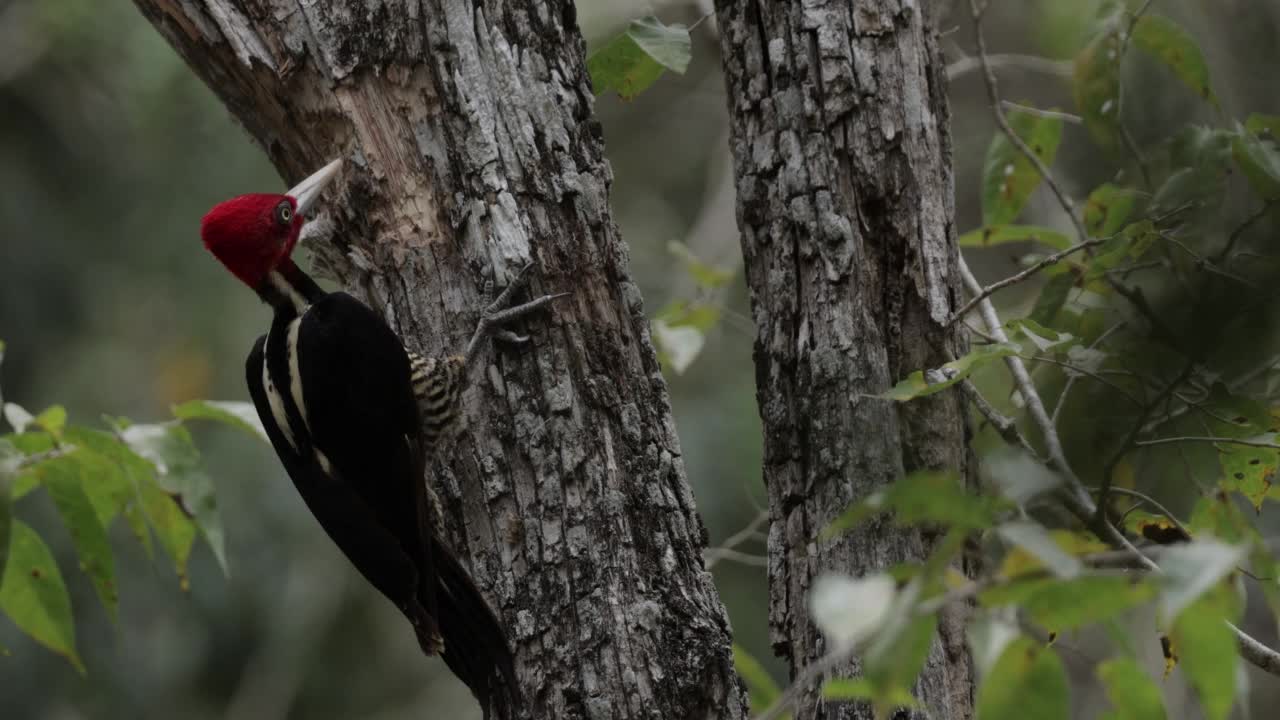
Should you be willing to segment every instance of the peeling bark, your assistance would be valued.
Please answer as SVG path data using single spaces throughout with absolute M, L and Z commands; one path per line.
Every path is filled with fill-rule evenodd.
M 742 718 L 746 699 L 733 669 L 727 617 L 700 556 L 706 538 L 687 483 L 665 387 L 649 337 L 640 294 L 627 269 L 627 253 L 607 207 L 611 174 L 605 161 L 572 4 L 561 0 L 135 0 L 140 9 L 243 124 L 287 180 L 296 180 L 338 155 L 348 160 L 315 248 L 316 259 L 332 276 L 383 313 L 411 347 L 431 356 L 460 351 L 486 301 L 485 284 L 504 285 L 526 262 L 535 262 L 531 293 L 572 293 L 519 329 L 534 337 L 528 347 L 495 347 L 463 397 L 469 429 L 437 466 L 434 481 L 450 520 L 450 537 L 512 634 L 521 682 L 534 718 Z
M 928 535 L 875 522 L 837 542 L 819 543 L 818 533 L 851 503 L 915 469 L 948 467 L 968 473 L 967 428 L 961 397 L 953 391 L 901 406 L 870 398 L 913 370 L 936 366 L 963 353 L 964 338 L 946 324 L 959 299 L 950 144 L 943 66 L 932 27 L 917 0 L 717 0 L 738 194 L 738 219 L 757 334 L 755 345 L 758 399 L 764 427 L 764 476 L 770 499 L 770 628 L 773 647 L 796 671 L 823 654 L 822 640 L 806 614 L 807 593 L 816 574 L 833 571 L 859 575 L 923 556 L 932 541 Z M 972 717 L 973 678 L 959 617 L 944 616 L 916 694 L 932 720 Z M 871 718 L 869 706 L 823 704 L 815 687 L 802 698 L 797 718 Z

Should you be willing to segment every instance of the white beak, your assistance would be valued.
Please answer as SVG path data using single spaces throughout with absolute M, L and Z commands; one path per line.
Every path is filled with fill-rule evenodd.
M 331 162 L 302 181 L 286 193 L 296 200 L 296 213 L 304 217 L 309 217 L 310 211 L 316 204 L 322 191 L 337 174 L 342 165 L 342 159 L 340 158 Z

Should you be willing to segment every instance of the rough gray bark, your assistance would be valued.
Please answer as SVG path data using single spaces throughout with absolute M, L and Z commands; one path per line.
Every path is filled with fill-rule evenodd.
M 822 654 L 822 640 L 807 617 L 806 596 L 816 574 L 835 571 L 858 575 L 924 554 L 930 537 L 878 523 L 835 543 L 818 543 L 818 533 L 850 503 L 915 469 L 948 467 L 968 472 L 967 427 L 961 397 L 950 391 L 921 402 L 897 405 L 870 398 L 913 370 L 936 366 L 962 353 L 963 338 L 946 324 L 960 296 L 953 222 L 953 184 L 943 66 L 931 24 L 915 0 L 717 0 L 738 194 L 738 217 L 757 334 L 755 353 L 759 405 L 764 427 L 764 476 L 770 499 L 769 571 L 771 640 L 777 653 L 788 660 L 793 673 Z M 958 617 L 945 617 L 916 692 L 932 719 L 972 717 L 973 675 Z M 872 717 L 869 706 L 824 706 L 813 687 L 801 700 L 798 718 Z
M 288 180 L 295 180 L 337 155 L 349 159 L 333 198 L 330 237 L 316 250 L 331 274 L 382 312 L 413 348 L 432 355 L 460 352 L 485 301 L 484 282 L 504 285 L 525 262 L 535 262 L 531 293 L 568 292 L 551 313 L 528 320 L 529 346 L 493 350 L 464 398 L 470 429 L 437 467 L 437 487 L 451 519 L 450 536 L 513 635 L 521 682 L 533 716 L 564 718 L 741 718 L 746 700 L 733 670 L 726 614 L 700 558 L 705 534 L 687 484 L 667 397 L 623 244 L 607 204 L 611 175 L 604 159 L 572 3 L 561 0 L 316 0 L 135 0 L 140 9 L 227 105 Z

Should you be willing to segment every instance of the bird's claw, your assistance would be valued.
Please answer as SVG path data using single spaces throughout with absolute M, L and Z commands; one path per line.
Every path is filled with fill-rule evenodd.
M 558 298 L 565 297 L 568 293 L 546 295 L 525 303 L 508 307 L 511 299 L 519 289 L 526 284 L 529 270 L 533 267 L 533 263 L 529 263 L 520 270 L 512 281 L 483 311 L 480 320 L 466 351 L 464 363 L 469 365 L 477 355 L 481 342 L 487 335 L 501 340 L 518 344 L 528 343 L 529 338 L 501 328 L 500 326 L 525 316 L 546 306 Z

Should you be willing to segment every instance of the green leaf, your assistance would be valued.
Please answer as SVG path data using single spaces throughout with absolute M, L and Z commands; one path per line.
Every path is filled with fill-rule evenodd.
M 1014 242 L 1032 241 L 1060 250 L 1065 250 L 1073 244 L 1065 234 L 1049 228 L 1029 225 L 990 225 L 966 233 L 957 240 L 961 247 L 989 247 Z
M 42 645 L 67 658 L 82 675 L 85 669 L 76 651 L 71 604 L 65 585 L 50 550 L 33 529 L 16 519 L 13 523 L 9 558 L 0 586 L 0 607 L 18 627 Z
M 1097 673 L 1115 710 L 1117 720 L 1166 720 L 1166 715 L 1161 690 L 1144 670 L 1131 658 L 1113 658 L 1100 664 L 1097 669 Z
M 1136 260 L 1143 256 L 1160 236 L 1151 220 L 1141 220 L 1125 227 L 1123 231 L 1116 233 L 1106 241 L 1090 263 L 1085 280 L 1090 281 L 1100 279 L 1109 271 L 1118 267 L 1126 260 Z
M 963 357 L 927 371 L 916 371 L 893 387 L 877 396 L 881 398 L 901 402 L 934 394 L 954 385 L 968 376 L 974 369 L 992 360 L 1016 354 L 1020 349 L 1013 344 L 1002 343 L 979 346 Z
M 889 710 L 900 708 L 915 708 L 919 705 L 907 687 L 879 688 L 869 678 L 838 678 L 825 681 L 821 692 L 825 699 L 832 701 L 853 701 L 864 700 L 869 701 L 878 709 L 877 717 L 889 717 Z
M 1227 544 L 1209 537 L 1201 537 L 1189 543 L 1169 546 L 1161 556 L 1161 566 L 1164 572 L 1158 577 L 1161 582 L 1160 604 L 1163 618 L 1167 622 L 1174 621 L 1182 611 L 1229 573 L 1239 564 L 1246 554 L 1246 548 Z
M 115 622 L 117 618 L 118 596 L 116 588 L 114 558 L 105 528 L 96 509 L 85 492 L 85 487 L 94 482 L 96 476 L 89 469 L 93 464 L 88 452 L 81 450 L 42 463 L 39 469 L 41 481 L 53 500 L 73 541 L 80 563 L 80 568 L 90 579 L 111 620 Z
M 690 326 L 704 333 L 709 332 L 719 322 L 721 315 L 720 309 L 714 305 L 697 301 L 675 300 L 666 305 L 654 316 L 654 320 L 661 320 L 669 326 Z
M 1000 500 L 967 492 L 955 474 L 936 471 L 917 471 L 893 483 L 888 487 L 851 506 L 826 528 L 820 536 L 825 539 L 854 528 L 868 517 L 883 512 L 893 512 L 897 523 L 904 525 L 935 523 L 967 529 L 979 529 L 989 527 L 1003 506 Z
M 1059 577 L 1069 579 L 1078 576 L 1083 570 L 1083 565 L 1080 560 L 1060 547 L 1043 526 L 1038 523 L 1027 521 L 1016 521 L 1002 524 L 996 528 L 997 533 L 1005 540 L 1033 556 L 1046 568 Z
M 1246 130 L 1263 140 L 1280 141 L 1280 115 L 1267 115 L 1254 113 L 1247 117 L 1245 124 Z
M 1268 201 L 1280 198 L 1280 152 L 1275 141 L 1263 140 L 1241 127 L 1232 139 L 1232 155 L 1255 193 L 1263 199 Z
M 83 489 L 94 508 L 100 523 L 105 528 L 109 528 L 112 522 L 136 496 L 136 486 L 128 474 L 132 470 L 150 474 L 151 466 L 144 460 L 132 452 L 111 433 L 77 426 L 69 426 L 64 433 L 66 441 L 87 452 L 76 452 L 77 460 L 82 466 Z M 138 463 L 133 467 L 128 467 L 132 463 Z
M 67 415 L 66 409 L 59 405 L 53 405 L 43 411 L 34 418 L 34 423 L 55 437 L 59 437 L 66 423 Z
M 922 593 L 923 583 L 922 578 L 916 578 L 902 588 L 884 620 L 880 629 L 872 639 L 864 655 L 864 672 L 883 697 L 890 695 L 898 688 L 909 688 L 913 685 L 927 658 L 936 634 L 937 621 L 936 612 L 921 616 L 917 607 Z
M 1110 183 L 1104 183 L 1091 192 L 1083 208 L 1083 217 L 1087 232 L 1093 237 L 1108 237 L 1119 231 L 1132 214 L 1139 196 L 1136 190 L 1119 187 Z
M 193 518 L 225 573 L 226 565 L 224 538 L 212 481 L 199 467 L 199 454 L 186 428 L 177 422 L 156 424 L 132 424 L 119 431 L 121 437 L 131 449 L 151 463 L 157 471 L 156 481 L 165 491 L 180 498 L 183 511 Z M 155 528 L 156 519 L 148 510 L 148 516 Z M 162 545 L 168 547 L 162 534 Z M 181 564 L 185 570 L 185 555 Z
M 1192 37 L 1175 22 L 1165 17 L 1148 13 L 1140 17 L 1134 25 L 1131 40 L 1135 46 L 1151 55 L 1170 68 L 1183 83 L 1199 96 L 1217 106 L 1217 101 L 1211 89 L 1208 66 L 1200 49 Z
M 0 438 L 0 578 L 3 576 L 9 553 L 13 518 L 12 511 L 12 500 L 11 487 L 16 477 L 17 469 L 23 458 L 20 452 L 6 439 Z
M 982 200 L 983 224 L 988 227 L 1007 224 L 1016 219 L 1041 181 L 1040 173 L 1028 158 L 1002 133 L 998 133 L 989 145 L 984 163 Z M 1053 164 L 1062 134 L 1062 119 L 1016 111 L 1007 114 L 1009 123 L 1015 133 L 1048 168 Z
M 685 244 L 672 240 L 668 245 L 668 251 L 674 256 L 680 260 L 685 269 L 701 289 L 714 289 L 724 286 L 733 279 L 734 272 L 711 265 L 698 258 Z
M 265 442 L 267 438 L 264 428 L 255 408 L 252 403 L 204 400 L 192 400 L 173 407 L 172 411 L 175 417 L 184 421 L 196 419 L 219 422 L 239 429 L 251 434 Z
M 1062 332 L 1045 327 L 1030 318 L 1019 318 L 1005 322 L 1005 327 L 1010 340 L 1020 346 L 1022 354 L 1052 354 L 1066 349 L 1080 342 L 1078 338 L 1069 333 Z
M 990 588 L 979 595 L 980 603 L 988 607 L 1019 606 L 1041 626 L 1054 631 L 1067 631 L 1110 619 L 1125 611 L 1149 601 L 1154 595 L 1154 589 L 1148 584 L 1137 579 L 1105 575 L 1083 575 L 1071 580 L 1061 580 L 1052 578 L 1019 580 Z
M 737 643 L 732 644 L 734 665 L 736 670 L 746 683 L 750 699 L 752 711 L 757 714 L 775 703 L 781 692 L 775 681 L 760 662 Z
M 630 100 L 649 87 L 668 69 L 683 75 L 691 58 L 691 44 L 688 29 L 681 25 L 664 26 L 657 18 L 650 16 L 632 21 L 628 29 L 591 54 L 587 61 L 587 69 L 592 79 L 593 91 L 597 96 L 613 89 L 623 100 Z
M 1172 627 L 1172 635 L 1180 660 L 1180 666 L 1190 685 L 1195 689 L 1207 720 L 1225 720 L 1229 715 L 1234 702 L 1238 657 L 1234 635 L 1226 622 L 1236 622 L 1241 611 L 1239 598 L 1230 584 L 1220 584 L 1212 591 L 1207 593 L 1186 607 Z
M 1052 327 L 1076 283 L 1077 277 L 1075 273 L 1063 273 L 1052 277 L 1045 283 L 1029 317 L 1041 326 Z
M 1258 536 L 1258 531 L 1246 518 L 1234 501 L 1225 492 L 1209 493 L 1196 501 L 1186 526 L 1193 535 L 1206 534 L 1234 544 L 1254 541 Z
M 187 586 L 187 564 L 197 530 L 194 523 L 171 496 L 162 489 L 152 480 L 148 478 L 141 483 L 139 490 L 140 496 L 140 508 L 156 535 L 161 546 L 169 556 L 184 588 Z
M 1022 637 L 1010 643 L 983 681 L 977 696 L 977 720 L 1024 720 L 1029 717 L 1038 720 L 1068 720 L 1069 711 L 1068 683 L 1062 663 L 1052 649 L 1040 645 L 1029 638 Z
M 1120 33 L 1114 29 L 1098 36 L 1076 56 L 1073 75 L 1073 95 L 1076 107 L 1090 133 L 1098 144 L 1109 150 L 1119 146 L 1118 120 L 1120 85 L 1119 63 Z

